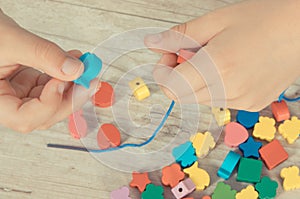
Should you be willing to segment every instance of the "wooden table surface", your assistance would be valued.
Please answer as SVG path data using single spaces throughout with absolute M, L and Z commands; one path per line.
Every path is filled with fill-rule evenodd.
M 87 198 L 108 199 L 111 191 L 128 184 L 132 178 L 130 173 L 111 168 L 109 165 L 102 163 L 96 158 L 88 153 L 66 150 L 46 148 L 47 143 L 55 143 L 82 146 L 81 142 L 70 137 L 66 120 L 45 131 L 36 131 L 27 135 L 23 135 L 1 126 L 0 149 L 0 198 L 26 199 L 31 198 L 39 199 L 48 198 L 62 199 Z M 163 0 L 103 0 L 99 1 L 95 0 L 0 0 L 0 7 L 25 28 L 41 36 L 56 42 L 66 50 L 79 49 L 83 51 L 90 51 L 103 41 L 113 35 L 138 28 L 151 27 L 168 28 L 196 17 L 217 8 L 240 0 L 205 0 L 191 1 L 183 0 L 179 1 Z M 147 63 L 155 63 L 159 56 L 145 50 L 140 53 L 133 53 L 115 61 L 110 67 L 103 78 L 113 84 L 120 78 L 123 73 L 140 64 Z M 230 149 L 223 144 L 223 134 L 222 134 L 215 149 L 204 159 L 199 160 L 199 166 L 207 170 L 211 177 L 211 186 L 203 192 L 195 192 L 191 195 L 198 199 L 203 195 L 212 193 L 217 182 L 222 180 L 215 174 L 223 159 Z M 270 172 L 265 167 L 262 175 L 269 175 L 279 183 L 278 198 L 299 198 L 300 191 L 282 192 L 282 181 L 279 177 L 280 170 L 284 167 L 294 165 L 300 166 L 300 144 L 299 139 L 294 145 L 288 145 L 284 139 L 277 133 L 276 137 L 281 141 L 290 156 L 288 160 Z M 163 146 L 173 137 L 172 131 L 178 129 L 176 111 L 155 142 L 148 145 L 147 150 L 151 151 Z M 149 121 L 147 108 L 131 99 L 132 105 L 129 111 L 133 118 L 139 124 Z M 197 106 L 202 115 L 198 130 L 204 132 L 212 120 L 212 116 L 209 107 Z M 169 102 L 154 85 L 153 98 L 149 99 L 146 104 L 162 104 L 165 110 Z M 96 109 L 100 122 L 112 122 L 111 109 Z M 226 182 L 239 191 L 248 184 L 235 182 L 235 175 Z M 300 102 L 296 103 L 289 103 L 291 114 L 300 117 Z M 160 184 L 161 170 L 149 172 L 150 179 L 156 184 Z M 291 88 L 290 94 L 299 94 L 300 84 L 296 82 Z M 140 198 L 137 190 L 131 189 L 131 198 Z M 165 188 L 165 198 L 173 198 L 169 189 Z M 270 108 L 261 111 L 262 115 L 271 116 Z M 135 142 L 141 142 L 142 139 L 130 139 Z M 235 111 L 231 111 L 234 119 Z M 134 148 L 128 151 L 134 152 Z M 139 152 L 143 149 L 135 149 Z M 162 155 L 162 159 L 168 156 Z

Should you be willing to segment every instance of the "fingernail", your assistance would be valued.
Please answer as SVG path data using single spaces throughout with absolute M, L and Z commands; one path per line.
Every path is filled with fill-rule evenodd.
M 65 61 L 62 66 L 62 72 L 67 75 L 73 75 L 78 74 L 76 73 L 82 74 L 83 70 L 84 72 L 84 67 L 83 63 L 79 60 L 71 57 L 67 57 Z
M 60 83 L 57 88 L 58 92 L 58 93 L 63 94 L 65 88 L 65 84 L 64 83 Z
M 146 38 L 145 36 L 146 41 L 154 44 L 157 43 L 159 43 L 162 39 L 162 34 L 160 33 L 156 34 L 147 35 Z

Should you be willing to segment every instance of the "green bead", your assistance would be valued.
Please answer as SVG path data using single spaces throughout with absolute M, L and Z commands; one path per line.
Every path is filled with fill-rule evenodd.
M 261 160 L 252 159 L 248 158 L 242 158 L 240 161 L 240 162 L 237 175 L 237 181 L 247 182 L 254 183 L 259 182 L 261 176 L 263 164 Z
M 275 198 L 277 189 L 278 187 L 278 183 L 275 181 L 271 180 L 268 176 L 264 176 L 261 180 L 261 182 L 257 183 L 255 186 L 256 189 L 259 193 L 259 198 L 262 199 L 271 199 Z
M 228 185 L 223 182 L 218 182 L 218 183 L 215 189 L 213 194 L 212 195 L 212 199 L 235 199 L 236 191 L 237 190 L 232 190 L 230 186 L 231 185 Z
M 164 192 L 163 187 L 154 185 L 155 184 L 148 184 L 146 187 L 145 191 L 142 193 L 141 198 L 144 199 L 164 199 L 163 192 Z

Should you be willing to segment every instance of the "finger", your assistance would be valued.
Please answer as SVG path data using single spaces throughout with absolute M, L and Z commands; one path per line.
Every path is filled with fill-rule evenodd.
M 12 41 L 10 42 L 19 44 L 17 49 L 14 45 L 7 50 L 13 51 L 11 59 L 13 60 L 17 60 L 20 64 L 33 67 L 46 73 L 52 77 L 62 80 L 66 81 L 70 81 L 76 79 L 81 75 L 84 70 L 83 63 L 77 58 L 69 54 L 60 48 L 59 46 L 52 42 L 37 36 L 27 31 L 20 28 L 15 30 L 13 34 L 17 34 L 11 38 L 17 41 Z
M 65 82 L 65 92 L 69 91 L 69 90 L 73 88 L 71 87 L 75 84 L 72 82 Z
M 13 96 L 9 95 L 0 95 L 0 107 L 1 111 L 0 116 L 0 120 L 2 124 L 16 130 L 20 132 L 26 133 L 30 132 L 35 129 L 39 126 L 44 123 L 55 114 L 61 102 L 62 98 L 63 88 L 63 83 L 60 81 L 55 79 L 51 79 L 45 86 L 41 94 L 40 98 L 34 98 L 24 103 L 23 101 Z
M 211 86 L 206 86 L 201 89 L 200 89 L 193 93 L 182 97 L 180 99 L 181 102 L 187 104 L 194 104 L 196 99 L 196 103 L 205 105 L 213 107 L 220 107 L 224 108 L 228 106 L 228 100 L 223 97 L 219 98 L 217 98 L 217 96 L 212 95 L 211 90 L 213 90 L 213 88 L 211 88 L 215 85 L 209 85 Z
M 99 86 L 99 81 L 96 79 L 91 82 L 91 85 L 89 89 L 84 89 L 86 88 L 77 85 L 73 85 L 65 94 L 61 104 L 58 111 L 57 112 L 53 117 L 42 125 L 39 129 L 47 129 L 49 128 L 56 123 L 66 118 L 71 114 L 74 112 L 78 111 L 90 98 L 90 96 L 94 93 L 97 88 L 98 84 Z
M 160 53 L 171 52 L 176 53 L 179 49 L 198 48 L 204 46 L 207 42 L 224 29 L 225 25 L 225 21 L 219 17 L 216 11 L 215 11 L 198 18 L 179 25 L 175 26 L 169 30 L 156 34 L 146 36 L 144 41 L 146 46 L 155 51 Z
M 205 87 L 205 83 L 201 75 L 200 71 L 197 70 L 196 66 L 192 65 L 191 62 L 184 62 L 178 65 L 174 69 L 168 66 L 171 64 L 175 66 L 175 59 L 174 54 L 164 54 L 159 62 L 159 65 L 154 68 L 153 74 L 154 78 L 163 88 L 163 90 L 168 97 L 173 100 L 179 100 L 183 97 L 187 95 L 193 94 L 195 92 L 199 89 Z
M 67 52 L 69 54 L 77 58 L 81 58 L 79 57 L 82 56 L 82 52 L 76 49 L 72 50 L 71 50 Z
M 36 83 L 36 85 L 40 86 L 38 85 L 45 85 L 50 79 L 51 81 L 51 77 L 48 75 L 44 73 L 43 73 L 41 74 L 40 74 Z
M 29 98 L 38 98 L 41 94 L 44 88 L 44 85 L 41 85 L 37 86 L 32 89 L 31 90 L 28 95 Z
M 154 78 L 158 83 L 164 87 L 164 91 L 169 98 L 173 100 L 179 101 L 181 103 L 197 103 L 201 102 L 206 101 L 210 98 L 210 93 L 214 95 L 217 100 L 215 100 L 216 104 L 225 99 L 225 93 L 222 80 L 220 76 L 219 71 L 217 67 L 212 60 L 204 47 L 200 50 L 189 60 L 177 66 L 173 69 L 163 64 L 170 63 L 167 58 L 163 58 L 160 63 L 162 63 L 155 68 L 155 70 L 153 74 Z M 197 92 L 200 92 L 200 95 L 196 95 Z
M 4 79 L 5 80 L 0 80 L 0 97 L 3 96 L 7 95 L 16 96 L 16 92 L 10 84 L 8 80 Z
M 14 73 L 14 72 L 21 66 L 17 64 L 16 65 L 6 66 L 1 66 L 0 75 L 0 79 L 3 79 L 8 77 Z
M 177 66 L 177 55 L 172 53 L 165 53 L 165 55 L 164 53 L 158 63 L 159 65 L 163 65 L 168 66 L 174 68 Z M 155 68 L 154 69 L 155 71 Z
M 28 96 L 28 94 L 32 88 L 36 86 L 38 80 L 41 74 L 42 73 L 38 71 L 29 67 L 20 67 L 19 70 L 16 71 L 14 75 L 11 75 L 11 77 L 9 79 L 10 82 L 12 87 L 14 88 L 16 92 L 16 96 L 19 98 L 23 98 Z
M 171 68 L 175 68 L 177 64 L 177 55 L 172 53 L 164 53 L 161 58 L 153 70 L 153 75 L 154 79 L 161 89 L 165 94 L 167 96 L 171 99 L 177 101 L 177 98 L 174 93 L 173 93 L 168 89 L 164 86 L 166 86 L 164 82 L 164 81 L 167 77 L 172 71 Z

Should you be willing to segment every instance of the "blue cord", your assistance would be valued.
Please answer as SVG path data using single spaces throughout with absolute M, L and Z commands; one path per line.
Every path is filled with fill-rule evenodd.
M 153 141 L 153 140 L 164 125 L 167 119 L 171 113 L 175 103 L 176 102 L 172 101 L 165 115 L 160 123 L 156 129 L 153 134 L 149 139 L 144 142 L 139 144 L 129 143 L 124 144 L 117 147 L 100 150 L 91 150 L 81 147 L 72 146 L 57 144 L 47 144 L 47 147 L 65 149 L 74 150 L 88 152 L 97 153 L 101 153 L 119 150 L 123 148 L 134 147 L 141 147 L 146 145 Z
M 291 98 L 286 97 L 285 94 L 286 90 L 282 92 L 279 97 L 278 100 L 280 102 L 283 100 L 290 102 L 295 102 L 300 100 L 300 96 L 296 98 L 291 99 Z
M 146 145 L 153 141 L 153 140 L 164 125 L 167 119 L 171 113 L 172 110 L 176 102 L 172 101 L 164 117 L 156 129 L 153 134 L 149 139 L 144 142 L 139 144 L 129 143 L 124 144 L 117 147 L 111 148 L 100 150 L 89 150 L 90 152 L 95 153 L 101 153 L 106 152 L 119 150 L 123 148 L 134 147 L 141 147 Z

